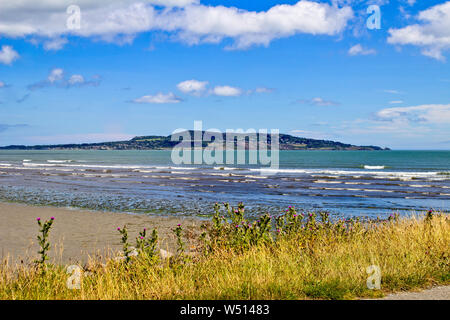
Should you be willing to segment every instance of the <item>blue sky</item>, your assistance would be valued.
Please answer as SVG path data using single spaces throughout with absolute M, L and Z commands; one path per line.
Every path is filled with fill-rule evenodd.
M 13 6 L 14 1 L 1 1 L 0 10 L 0 145 L 65 143 L 122 140 L 137 135 L 167 135 L 178 128 L 193 128 L 193 120 L 203 120 L 204 129 L 275 128 L 281 132 L 312 138 L 336 140 L 354 144 L 387 146 L 398 149 L 450 149 L 450 1 L 407 0 L 387 1 L 338 0 L 334 1 L 212 1 L 176 0 L 61 1 L 57 4 L 49 0 L 39 1 L 24 0 L 21 7 Z M 381 29 L 368 29 L 366 23 L 370 15 L 366 11 L 371 4 L 380 5 Z M 69 29 L 67 7 L 75 2 L 81 10 L 80 28 Z

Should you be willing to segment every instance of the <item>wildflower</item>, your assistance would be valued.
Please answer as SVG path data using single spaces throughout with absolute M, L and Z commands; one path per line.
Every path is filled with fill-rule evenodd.
M 53 220 L 56 218 L 52 217 L 49 219 Z
M 117 229 L 119 232 L 121 230 L 119 226 Z
M 140 235 L 140 239 L 143 240 L 145 238 L 141 236 Z
M 181 224 L 177 224 L 177 226 L 181 226 Z
M 39 217 L 35 220 L 40 221 L 40 218 Z

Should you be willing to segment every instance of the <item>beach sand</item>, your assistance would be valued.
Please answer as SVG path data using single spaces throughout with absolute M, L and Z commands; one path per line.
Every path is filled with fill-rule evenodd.
M 175 237 L 171 229 L 181 223 L 187 235 L 188 239 L 198 231 L 202 221 L 194 218 L 185 218 L 138 215 L 123 213 L 99 212 L 51 207 L 41 207 L 7 203 L 0 203 L 0 252 L 2 260 L 8 257 L 11 264 L 31 262 L 39 256 L 37 252 L 39 248 L 36 240 L 39 230 L 36 220 L 37 216 L 46 221 L 53 216 L 55 220 L 50 232 L 51 249 L 49 253 L 50 262 L 62 264 L 86 263 L 90 257 L 98 256 L 104 258 L 118 252 L 122 247 L 120 241 L 121 237 L 116 227 L 122 227 L 126 224 L 128 229 L 129 241 L 134 246 L 138 232 L 145 228 L 150 232 L 154 228 L 158 229 L 160 240 L 160 248 L 172 252 L 176 251 L 175 242 Z

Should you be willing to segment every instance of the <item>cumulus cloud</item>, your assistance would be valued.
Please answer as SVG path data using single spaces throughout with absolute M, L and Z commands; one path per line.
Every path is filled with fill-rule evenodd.
M 445 105 L 439 104 L 431 104 L 427 105 L 423 105 L 407 107 L 401 107 L 389 108 L 383 109 L 376 113 L 377 120 L 384 121 L 407 121 L 420 122 L 436 124 L 450 124 L 450 104 Z
M 439 60 L 444 61 L 445 59 L 443 52 L 450 49 L 450 0 L 442 4 L 436 5 L 426 10 L 420 12 L 418 16 L 420 23 L 414 24 L 398 29 L 389 29 L 388 43 L 398 45 L 411 45 L 420 47 L 423 55 Z
M 5 88 L 6 86 L 6 84 L 2 81 L 0 81 L 0 88 Z
M 9 65 L 14 61 L 19 58 L 19 54 L 10 46 L 8 45 L 4 45 L 1 47 L 0 54 L 0 63 L 3 64 Z
M 68 40 L 64 38 L 54 38 L 56 39 L 51 39 L 47 41 L 44 42 L 44 48 L 46 51 L 55 50 L 55 51 L 58 50 L 62 49 L 64 46 L 64 45 L 68 43 Z
M 212 89 L 212 94 L 219 96 L 234 97 L 239 96 L 243 93 L 242 89 L 236 87 L 228 86 L 217 86 Z
M 253 94 L 266 93 L 270 93 L 274 91 L 272 88 L 260 87 L 253 89 L 244 90 L 238 87 L 231 86 L 227 85 L 221 86 L 215 86 L 211 89 L 207 90 L 209 82 L 207 81 L 200 81 L 192 79 L 193 80 L 188 80 L 178 83 L 177 86 L 178 90 L 184 93 L 193 95 L 198 96 L 202 96 L 213 95 L 227 97 L 233 97 L 240 96 L 244 94 L 250 95 Z
M 54 68 L 56 69 L 52 69 L 47 79 L 50 83 L 54 83 L 63 79 L 63 75 L 64 73 L 63 69 L 59 68 Z
M 373 49 L 367 49 L 363 48 L 361 44 L 358 44 L 353 46 L 348 50 L 348 54 L 352 56 L 359 55 L 367 55 L 376 54 L 376 51 Z
M 76 74 L 74 75 L 73 75 L 69 78 L 68 83 L 72 85 L 83 84 L 85 81 L 83 76 Z
M 67 79 L 65 72 L 62 68 L 53 68 L 49 73 L 46 79 L 35 83 L 28 86 L 28 89 L 32 90 L 36 90 L 41 88 L 53 86 L 65 88 L 87 86 L 96 86 L 100 84 L 101 78 L 97 75 L 92 77 L 92 79 L 88 81 L 81 75 L 77 74 L 72 75 Z
M 197 1 L 183 0 L 155 1 L 120 0 L 112 2 L 104 0 L 98 1 L 79 0 L 75 1 L 64 0 L 60 1 L 47 0 L 41 1 L 23 0 L 18 3 L 11 1 L 0 1 L 0 36 L 13 37 L 24 37 L 29 36 L 56 39 L 61 36 L 74 35 L 84 37 L 95 37 L 112 42 L 131 42 L 136 34 L 149 31 L 160 31 L 173 33 L 174 38 L 190 44 L 207 43 L 218 43 L 227 37 L 235 41 L 228 49 L 244 49 L 254 45 L 268 45 L 272 40 L 297 34 L 328 35 L 337 35 L 345 29 L 349 20 L 353 17 L 353 10 L 348 6 L 342 7 L 306 0 L 300 1 L 292 5 L 284 4 L 276 5 L 265 11 L 256 12 L 231 7 L 203 5 Z M 77 4 L 83 9 L 80 29 L 68 29 L 66 25 L 68 15 L 65 9 L 71 4 Z M 47 47 L 57 49 L 63 45 L 64 40 L 54 41 Z
M 328 100 L 318 97 L 307 100 L 301 99 L 303 100 L 298 100 L 299 103 L 312 105 L 317 106 L 335 106 L 339 105 L 339 103 L 334 101 Z
M 193 80 L 188 80 L 181 82 L 177 85 L 178 90 L 179 90 L 184 93 L 189 94 L 198 95 L 202 94 L 205 90 L 208 83 L 207 81 L 200 81 L 192 79 Z
M 132 102 L 137 103 L 141 103 L 160 104 L 169 104 L 178 103 L 182 101 L 181 99 L 171 92 L 167 94 L 161 93 L 161 92 L 154 95 L 148 95 L 132 100 Z

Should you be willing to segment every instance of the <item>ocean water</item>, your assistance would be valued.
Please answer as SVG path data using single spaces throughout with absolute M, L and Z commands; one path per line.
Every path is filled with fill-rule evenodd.
M 193 216 L 206 217 L 212 214 L 212 207 L 215 202 L 245 203 L 249 215 L 255 215 L 267 212 L 274 214 L 281 213 L 289 204 L 303 210 L 327 211 L 336 217 L 362 216 L 367 217 L 383 217 L 392 213 L 408 214 L 431 209 L 450 212 L 450 151 L 280 151 L 280 168 L 265 176 L 267 170 L 255 165 L 195 165 L 179 166 L 172 164 L 170 151 L 70 151 L 26 151 L 0 150 L 0 201 L 12 201 L 33 204 L 84 208 L 96 210 L 119 211 L 139 214 Z

